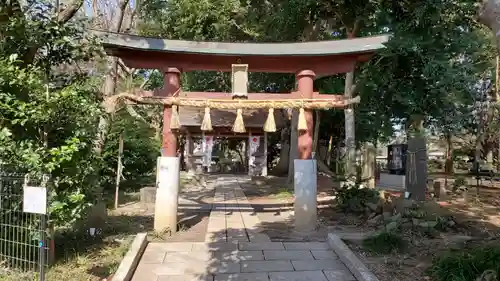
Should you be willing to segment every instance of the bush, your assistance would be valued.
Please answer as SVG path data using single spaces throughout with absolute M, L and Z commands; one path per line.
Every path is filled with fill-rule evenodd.
M 436 281 L 470 281 L 475 280 L 488 270 L 498 273 L 500 273 L 500 247 L 485 247 L 467 251 L 451 251 L 435 259 L 431 268 L 430 269 L 430 274 L 434 277 Z
M 378 204 L 380 200 L 380 196 L 378 191 L 373 189 L 360 187 L 358 184 L 349 183 L 337 190 L 337 201 L 340 208 L 346 211 L 357 213 L 363 213 L 368 208 L 372 208 L 369 204 Z
M 467 183 L 465 177 L 457 177 L 453 183 L 453 184 L 452 188 L 453 192 L 461 192 L 466 190 L 467 188 Z
M 388 254 L 394 252 L 400 252 L 406 247 L 406 243 L 404 239 L 400 236 L 394 233 L 388 232 L 382 232 L 382 233 L 367 238 L 363 240 L 362 245 L 365 249 L 378 254 Z
M 430 171 L 440 171 L 444 169 L 444 163 L 442 161 L 433 159 L 435 160 L 429 160 L 428 165 L 429 172 Z

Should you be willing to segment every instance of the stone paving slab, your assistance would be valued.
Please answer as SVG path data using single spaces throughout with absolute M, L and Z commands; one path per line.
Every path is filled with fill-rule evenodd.
M 214 242 L 210 243 L 192 243 L 192 250 L 195 251 L 234 251 L 238 250 L 239 246 L 240 245 L 236 242 Z
M 353 275 L 349 270 L 325 270 L 323 271 L 328 280 L 329 281 L 356 281 L 356 279 Z
M 223 274 L 215 276 L 215 277 L 214 281 L 269 281 L 268 274 L 266 273 L 239 273 L 235 274 Z
M 214 257 L 213 256 L 210 252 L 202 251 L 191 251 L 187 252 L 167 252 L 164 257 L 163 261 L 160 263 L 175 262 L 181 262 L 188 263 L 191 261 L 200 261 L 207 262 L 211 261 Z
M 261 272 L 282 271 L 293 271 L 294 269 L 291 262 L 287 260 L 267 260 L 265 261 L 250 261 L 242 262 L 241 265 L 241 272 Z
M 329 245 L 325 242 L 303 242 L 299 243 L 295 242 L 284 242 L 283 245 L 286 250 L 329 250 Z
M 293 272 L 273 272 L 269 273 L 269 280 L 272 281 L 328 281 L 326 277 L 322 271 L 297 271 Z
M 266 260 L 314 260 L 314 258 L 310 251 L 302 250 L 295 251 L 275 250 L 264 250 L 264 256 Z
M 181 276 L 162 276 L 158 277 L 158 279 L 153 281 L 213 281 L 214 279 L 214 277 L 212 275 L 208 276 L 195 276 L 183 275 Z M 148 280 L 143 280 L 146 281 Z
M 346 266 L 339 260 L 335 260 L 312 260 L 306 261 L 304 260 L 292 261 L 293 266 L 296 271 L 300 271 L 321 270 L 348 270 Z
M 239 246 L 238 244 L 240 250 L 283 250 L 285 249 L 282 242 L 250 242 L 246 243 L 239 243 Z
M 233 261 L 237 262 L 246 261 L 253 261 L 264 260 L 264 256 L 262 252 L 263 251 L 242 251 L 236 250 L 238 251 L 233 251 L 227 252 L 221 251 L 213 252 L 212 256 L 214 260 L 229 261 Z
M 225 181 L 225 179 L 217 179 L 217 184 L 209 181 L 207 185 L 212 185 L 215 192 L 213 208 L 208 219 L 208 224 L 204 242 L 184 242 L 150 243 L 146 249 L 131 281 L 357 281 L 354 277 L 326 242 L 272 242 L 268 235 L 262 232 L 260 228 L 261 222 L 252 208 L 237 181 Z
M 327 259 L 338 259 L 338 256 L 331 250 L 312 250 L 310 251 L 314 258 L 314 259 L 318 260 Z

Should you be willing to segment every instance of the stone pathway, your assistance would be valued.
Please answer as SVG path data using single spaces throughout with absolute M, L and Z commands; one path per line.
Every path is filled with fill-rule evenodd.
M 272 242 L 266 234 L 259 231 L 260 221 L 248 201 L 238 183 L 238 178 L 234 176 L 224 176 L 211 180 L 207 184 L 215 186 L 215 194 L 206 234 L 204 242 L 183 242 L 149 243 L 141 259 L 133 277 L 131 281 L 352 281 L 356 280 L 347 268 L 325 242 Z

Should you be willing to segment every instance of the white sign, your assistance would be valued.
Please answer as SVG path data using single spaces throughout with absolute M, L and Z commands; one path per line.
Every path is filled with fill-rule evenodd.
M 47 191 L 45 187 L 24 186 L 23 191 L 23 212 L 29 213 L 40 214 L 46 214 L 47 210 Z
M 255 156 L 253 155 L 257 152 L 259 145 L 260 147 L 260 137 L 258 136 L 250 136 L 249 139 L 249 162 L 249 166 L 253 166 L 255 161 Z

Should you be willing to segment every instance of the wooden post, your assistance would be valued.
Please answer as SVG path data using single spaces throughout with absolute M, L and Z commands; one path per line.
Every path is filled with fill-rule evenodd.
M 298 132 L 298 159 L 311 159 L 313 150 L 313 132 L 314 128 L 313 115 L 313 111 L 309 109 L 304 110 L 304 115 L 306 119 L 307 125 L 307 130 L 302 131 Z M 305 70 L 300 72 L 296 75 L 298 90 L 303 98 L 312 98 L 313 94 L 313 86 L 315 74 L 313 71 Z
M 298 232 L 307 233 L 314 231 L 316 227 L 317 221 L 317 165 L 316 160 L 312 159 L 313 145 L 313 134 L 314 126 L 312 110 L 304 110 L 304 116 L 306 121 L 307 129 L 298 132 L 298 159 L 294 159 L 294 186 L 295 200 L 294 204 L 295 220 L 295 227 Z M 302 97 L 307 98 L 311 98 L 313 94 L 313 85 L 315 73 L 309 70 L 300 71 L 296 76 L 298 89 Z
M 119 145 L 118 152 L 117 169 L 116 177 L 115 194 L 115 199 L 114 206 L 116 210 L 118 208 L 119 194 L 119 189 L 120 181 L 122 173 L 122 163 L 123 143 L 123 133 L 121 133 L 119 137 Z
M 172 113 L 172 105 L 165 105 L 163 112 L 163 127 L 162 150 L 162 156 L 171 157 L 177 157 L 177 137 L 175 133 L 171 130 L 170 125 L 170 121 Z M 167 68 L 164 72 L 164 85 L 162 95 L 166 97 L 171 96 L 178 95 L 178 91 L 180 88 L 180 71 L 176 68 Z
M 157 168 L 157 187 L 155 207 L 154 227 L 155 231 L 160 232 L 166 231 L 173 233 L 177 231 L 177 218 L 178 196 L 180 181 L 180 161 L 177 152 L 177 137 L 170 127 L 170 123 L 172 111 L 172 107 L 165 105 L 164 107 L 162 149 L 161 155 L 158 159 Z M 180 88 L 180 71 L 176 68 L 166 68 L 164 71 L 164 86 L 162 92 L 162 96 L 177 96 Z

